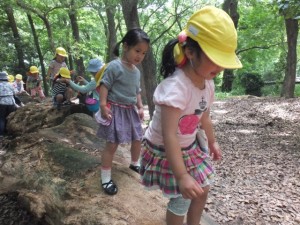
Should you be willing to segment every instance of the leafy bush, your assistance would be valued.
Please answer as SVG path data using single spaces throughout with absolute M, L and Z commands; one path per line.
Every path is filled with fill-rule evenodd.
M 256 73 L 245 73 L 241 75 L 241 81 L 240 79 L 241 84 L 245 89 L 245 94 L 257 96 L 261 96 L 262 95 L 262 91 L 261 90 L 264 85 L 264 83 L 260 75 Z

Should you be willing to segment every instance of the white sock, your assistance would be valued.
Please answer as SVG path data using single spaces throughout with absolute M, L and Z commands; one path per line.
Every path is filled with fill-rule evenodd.
M 101 178 L 102 184 L 104 183 L 108 183 L 111 179 L 111 168 L 109 169 L 105 169 L 101 168 Z
M 140 166 L 140 164 L 139 160 L 137 161 L 131 161 L 131 164 L 134 166 Z

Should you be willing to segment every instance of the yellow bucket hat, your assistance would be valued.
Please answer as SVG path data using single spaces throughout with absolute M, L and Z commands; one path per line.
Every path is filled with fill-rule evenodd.
M 64 57 L 68 57 L 66 50 L 62 47 L 58 47 L 57 49 L 56 47 L 56 54 L 57 54 Z
M 242 64 L 238 58 L 235 52 L 237 47 L 237 33 L 233 22 L 230 16 L 224 11 L 213 6 L 206 6 L 194 13 L 189 19 L 185 28 L 181 33 L 185 33 L 189 37 L 198 42 L 198 43 L 203 51 L 208 57 L 209 59 L 217 65 L 229 69 L 233 69 L 242 68 Z M 183 50 L 182 52 L 181 47 L 177 44 L 174 49 L 174 54 L 175 60 L 178 65 L 183 57 Z
M 60 67 L 59 73 L 62 77 L 70 79 L 71 78 L 70 73 L 70 72 L 67 68 L 63 67 L 61 69 Z
M 28 72 L 33 73 L 39 73 L 39 71 L 37 67 L 36 66 L 31 66 L 30 69 L 30 71 Z
M 12 83 L 13 82 L 14 82 L 15 77 L 12 75 L 8 75 L 8 82 Z
M 16 79 L 21 80 L 22 80 L 22 75 L 21 74 L 17 74 L 15 77 Z

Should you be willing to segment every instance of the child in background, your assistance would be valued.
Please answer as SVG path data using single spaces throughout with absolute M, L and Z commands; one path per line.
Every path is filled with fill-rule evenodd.
M 1 148 L 3 138 L 4 136 L 6 125 L 6 119 L 9 114 L 15 110 L 14 90 L 12 86 L 8 81 L 8 76 L 6 72 L 0 72 L 0 146 Z M 1 155 L 4 152 L 0 152 Z
M 129 168 L 139 173 L 139 158 L 141 146 L 142 130 L 141 121 L 144 117 L 140 91 L 140 70 L 135 66 L 142 62 L 149 48 L 150 40 L 146 33 L 142 30 L 137 28 L 128 31 L 121 41 L 117 43 L 113 53 L 119 57 L 119 47 L 122 43 L 122 56 L 110 62 L 104 72 L 100 85 L 100 105 L 101 115 L 105 122 L 99 125 L 98 136 L 106 140 L 106 146 L 102 153 L 101 164 L 101 177 L 102 187 L 107 194 L 112 195 L 118 193 L 118 188 L 111 178 L 112 160 L 119 144 L 127 143 L 131 143 L 131 162 Z
M 43 83 L 41 74 L 40 76 L 39 73 L 39 71 L 37 67 L 36 66 L 32 66 L 31 65 L 30 70 L 28 73 L 28 77 L 26 83 L 26 89 L 29 93 L 30 90 L 31 97 L 34 99 L 36 96 L 38 94 L 41 100 L 45 100 L 45 96 L 43 92 L 42 83 Z
M 214 86 L 213 79 L 226 68 L 230 69 L 241 68 L 242 65 L 235 53 L 237 45 L 237 34 L 233 23 L 229 15 L 222 10 L 211 6 L 207 6 L 194 13 L 187 23 L 185 28 L 176 39 L 171 41 L 164 47 L 160 72 L 165 78 L 157 87 L 154 94 L 155 111 L 148 128 L 145 132 L 141 160 L 141 168 L 142 182 L 145 187 L 150 189 L 157 188 L 161 189 L 164 195 L 170 199 L 167 208 L 166 221 L 168 225 L 182 225 L 184 221 L 184 216 L 187 215 L 187 225 L 199 225 L 200 221 L 214 173 L 209 155 L 215 160 L 221 160 L 221 150 L 215 138 L 210 114 L 210 108 L 214 99 Z M 200 126 L 206 132 L 209 150 L 209 154 L 202 151 L 196 139 L 197 130 Z
M 16 97 L 17 93 L 17 90 L 15 89 L 14 80 L 15 82 L 15 77 L 12 75 L 8 75 L 8 81 L 10 85 L 14 88 L 14 94 L 15 92 L 14 97 L 15 103 L 15 107 L 18 108 L 22 106 L 24 106 L 24 105 L 21 101 L 17 95 Z
M 96 58 L 90 60 L 87 69 L 87 71 L 91 73 L 92 74 L 92 78 L 91 81 L 89 81 L 85 80 L 82 76 L 79 76 L 76 78 L 78 83 L 82 84 L 83 85 L 79 85 L 74 82 L 70 79 L 66 79 L 65 82 L 70 85 L 71 88 L 75 91 L 79 92 L 79 95 L 82 94 L 92 93 L 93 98 L 99 100 L 99 94 L 96 90 L 96 83 L 95 76 L 97 73 L 102 67 L 104 65 L 102 61 Z
M 53 80 L 56 74 L 57 75 L 59 72 L 60 68 L 65 67 L 63 68 L 67 68 L 65 61 L 68 56 L 66 50 L 62 47 L 58 47 L 57 49 L 56 47 L 56 52 L 55 56 L 51 62 L 50 62 L 47 74 L 47 77 L 50 81 L 50 88 L 53 83 Z
M 24 88 L 23 76 L 21 74 L 17 74 L 15 77 L 15 80 L 13 84 L 14 90 L 15 88 L 16 95 L 20 95 L 22 94 L 29 95 Z
M 70 72 L 67 68 L 62 67 L 61 69 L 60 67 L 59 73 L 54 77 L 52 87 L 52 93 L 54 105 L 56 105 L 58 110 L 59 108 L 60 110 L 61 105 L 70 105 L 71 103 L 70 99 L 73 97 L 73 91 L 65 81 L 67 79 L 71 79 Z

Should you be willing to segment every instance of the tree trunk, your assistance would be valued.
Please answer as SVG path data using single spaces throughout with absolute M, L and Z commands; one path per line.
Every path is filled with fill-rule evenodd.
M 34 41 L 37 51 L 40 63 L 42 72 L 43 83 L 45 92 L 48 97 L 49 92 L 48 85 L 48 83 L 46 77 L 46 72 L 44 64 L 44 60 L 40 47 L 38 38 L 34 25 L 33 20 L 30 14 L 27 14 L 27 15 L 32 32 L 34 39 Z
M 53 38 L 52 29 L 49 20 L 48 21 L 47 16 L 42 13 L 42 12 L 35 8 L 32 8 L 32 6 L 26 4 L 21 0 L 17 0 L 17 5 L 24 9 L 29 11 L 35 14 L 43 21 L 46 28 L 49 42 L 50 46 L 51 49 L 54 54 L 55 52 L 55 48 Z
M 116 6 L 112 4 L 108 1 L 105 1 L 105 5 L 107 18 L 107 25 L 105 31 L 106 31 L 107 43 L 107 55 L 105 58 L 106 62 L 108 62 L 115 58 L 114 57 L 113 50 L 117 42 L 116 31 L 116 26 L 114 18 L 115 16 L 115 8 Z
M 69 16 L 72 29 L 72 32 L 74 40 L 78 43 L 80 43 L 80 39 L 79 28 L 78 26 L 76 13 L 75 4 L 74 0 L 72 0 L 70 6 Z M 83 61 L 83 59 L 80 55 L 80 57 L 76 57 L 74 54 L 75 63 L 76 61 L 78 75 L 83 76 L 87 78 L 85 75 L 85 69 Z
M 145 101 L 148 106 L 149 110 L 150 118 L 152 118 L 154 110 L 153 95 L 154 91 L 156 87 L 156 62 L 152 51 L 150 47 L 145 58 L 142 63 L 141 74 L 142 74 L 141 78 L 141 82 L 142 92 L 143 101 Z M 122 9 L 126 25 L 128 30 L 133 28 L 140 27 L 137 9 L 138 0 L 122 0 Z
M 21 74 L 25 76 L 26 78 L 26 67 L 24 61 L 24 55 L 22 47 L 21 40 L 18 30 L 16 22 L 14 17 L 13 10 L 11 6 L 6 6 L 5 9 L 9 23 L 10 28 L 11 27 L 14 39 L 14 43 L 17 54 L 18 61 L 18 65 L 16 69 L 16 72 Z
M 281 97 L 292 98 L 294 97 L 295 83 L 296 74 L 297 56 L 297 40 L 299 28 L 298 24 L 298 20 L 294 19 L 285 19 L 286 30 L 287 34 L 288 51 L 287 58 L 287 63 L 285 73 L 284 81 L 282 87 L 281 93 Z
M 237 11 L 238 4 L 238 0 L 225 0 L 223 6 L 223 10 L 227 12 L 229 14 L 233 21 L 236 28 L 237 28 L 238 25 L 239 15 Z M 223 79 L 221 89 L 222 92 L 229 92 L 232 90 L 232 86 L 234 79 L 234 75 L 233 70 L 227 69 L 225 69 L 223 73 Z

